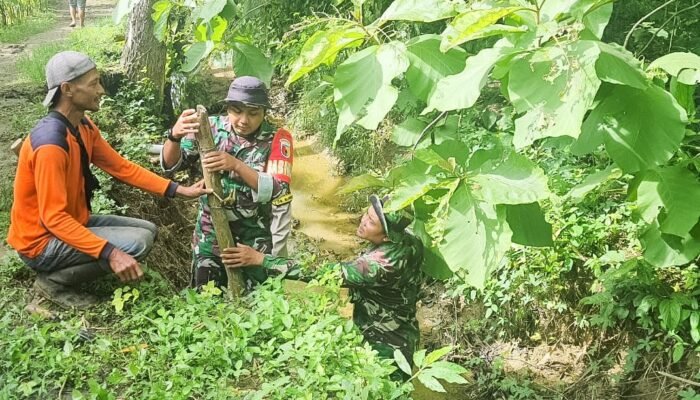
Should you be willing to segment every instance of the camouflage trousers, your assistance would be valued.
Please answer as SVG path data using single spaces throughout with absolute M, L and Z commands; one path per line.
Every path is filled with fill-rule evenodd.
M 360 315 L 354 315 L 354 322 L 362 332 L 364 338 L 377 353 L 380 358 L 394 360 L 394 351 L 399 349 L 408 362 L 413 368 L 413 354 L 419 344 L 420 335 L 417 324 L 405 323 L 396 328 L 395 323 L 384 323 L 380 321 L 371 321 L 360 313 Z M 399 369 L 391 375 L 391 379 L 397 381 L 405 381 L 411 377 Z
M 220 251 L 213 227 L 202 223 L 202 219 L 198 218 L 192 240 L 192 277 L 191 286 L 197 288 L 213 280 L 218 287 L 227 287 L 228 280 L 225 268 L 220 257 Z M 270 254 L 272 250 L 272 237 L 268 230 L 256 229 L 248 224 L 243 224 L 239 221 L 230 221 L 229 226 L 236 242 L 251 246 L 261 253 Z M 241 269 L 246 286 L 246 290 L 250 290 L 268 277 L 263 267 L 245 267 Z

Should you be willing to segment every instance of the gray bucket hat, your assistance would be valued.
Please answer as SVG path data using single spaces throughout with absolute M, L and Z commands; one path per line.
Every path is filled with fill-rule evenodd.
M 411 222 L 410 218 L 406 213 L 400 212 L 385 213 L 383 206 L 388 200 L 388 195 L 381 199 L 375 194 L 369 195 L 369 201 L 377 215 L 383 228 L 385 233 L 390 240 L 396 242 L 400 241 L 401 237 L 405 234 L 405 230 Z
M 48 92 L 43 104 L 48 107 L 53 101 L 60 86 L 64 82 L 68 82 L 73 80 L 96 68 L 95 64 L 87 55 L 73 51 L 66 51 L 55 54 L 49 61 L 46 66 L 46 76 Z
M 234 79 L 230 86 L 227 96 L 224 100 L 225 102 L 234 103 L 242 103 L 245 105 L 267 108 L 271 108 L 268 96 L 266 85 L 258 78 L 250 76 L 242 76 Z

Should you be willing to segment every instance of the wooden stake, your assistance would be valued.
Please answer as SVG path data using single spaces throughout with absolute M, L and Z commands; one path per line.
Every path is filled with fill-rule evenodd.
M 208 202 L 210 210 L 217 241 L 220 249 L 231 247 L 235 247 L 236 243 L 230 229 L 227 216 L 221 200 L 223 192 L 221 181 L 221 176 L 219 172 L 209 172 L 206 168 L 202 167 L 206 187 L 213 189 L 214 194 L 208 194 Z M 197 110 L 199 118 L 199 130 L 196 136 L 199 144 L 200 160 L 203 160 L 205 153 L 215 150 L 215 146 L 210 124 L 208 118 L 208 113 L 205 107 L 198 105 Z M 226 268 L 228 280 L 228 288 L 231 294 L 235 297 L 239 297 L 244 288 L 244 282 L 240 272 L 234 269 Z
M 20 139 L 16 139 L 11 145 L 10 148 L 14 154 L 18 157 L 19 157 L 20 152 L 22 144 L 23 144 L 23 140 L 22 138 L 18 138 Z

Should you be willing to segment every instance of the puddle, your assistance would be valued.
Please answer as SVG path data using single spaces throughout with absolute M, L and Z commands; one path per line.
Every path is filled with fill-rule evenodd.
M 331 251 L 344 258 L 350 258 L 357 254 L 359 242 L 355 235 L 360 216 L 342 211 L 338 206 L 340 202 L 336 192 L 345 182 L 342 177 L 334 176 L 332 172 L 334 167 L 330 158 L 326 153 L 322 152 L 311 138 L 295 141 L 293 176 L 291 188 L 294 196 L 292 208 L 294 218 L 299 221 L 299 226 L 294 228 L 309 237 L 320 241 L 319 245 L 321 249 Z

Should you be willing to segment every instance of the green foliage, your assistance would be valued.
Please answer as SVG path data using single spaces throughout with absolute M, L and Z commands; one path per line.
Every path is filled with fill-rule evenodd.
M 463 376 L 468 372 L 464 367 L 447 361 L 438 361 L 452 350 L 452 346 L 447 346 L 433 351 L 426 356 L 426 350 L 419 350 L 413 356 L 414 366 L 418 370 L 414 373 L 404 356 L 399 350 L 395 350 L 394 354 L 394 358 L 398 366 L 405 374 L 410 376 L 407 382 L 410 384 L 415 379 L 433 392 L 445 392 L 445 387 L 437 380 L 444 380 L 445 382 L 457 384 L 464 384 L 468 382 Z
M 155 93 L 151 83 L 145 80 L 136 83 L 125 81 L 116 93 L 112 96 L 106 96 L 103 100 L 100 111 L 92 116 L 102 132 L 114 147 L 118 148 L 121 155 L 130 160 L 143 164 L 148 164 L 147 150 L 151 143 L 157 143 L 162 141 L 162 135 L 165 130 L 165 122 L 162 115 L 154 108 L 155 103 Z
M 627 0 L 620 2 L 615 2 L 610 25 L 605 31 L 604 40 L 622 45 L 629 34 L 627 46 L 634 54 L 643 59 L 653 60 L 669 52 L 691 52 L 696 54 L 700 53 L 700 49 L 697 38 L 697 33 L 700 28 L 700 7 L 694 0 L 676 0 L 650 16 L 630 32 L 633 25 L 650 12 L 665 3 L 654 0 Z
M 0 322 L 2 353 L 0 367 L 4 379 L 0 396 L 45 397 L 54 395 L 62 388 L 73 390 L 73 396 L 112 398 L 126 396 L 146 399 L 167 398 L 182 399 L 195 397 L 212 399 L 231 398 L 251 399 L 332 398 L 384 399 L 397 397 L 411 389 L 408 385 L 400 386 L 387 378 L 394 369 L 390 360 L 379 360 L 351 322 L 340 317 L 337 312 L 340 301 L 337 275 L 330 275 L 311 285 L 316 289 L 284 295 L 281 280 L 272 280 L 239 302 L 232 303 L 224 300 L 219 289 L 206 285 L 199 294 L 190 289 L 174 297 L 154 281 L 139 285 L 138 289 L 120 288 L 115 291 L 112 302 L 117 308 L 129 302 L 122 315 L 114 315 L 107 306 L 87 315 L 93 326 L 109 326 L 95 331 L 96 339 L 85 340 L 78 334 L 84 327 L 80 316 L 76 315 L 57 321 L 44 321 L 24 318 L 17 303 L 6 307 Z M 463 371 L 452 364 L 430 359 L 423 368 L 439 378 L 454 378 L 449 371 Z
M 17 68 L 24 77 L 34 84 L 44 86 L 46 81 L 45 72 L 45 65 L 51 57 L 60 51 L 71 50 L 85 53 L 96 63 L 99 70 L 111 65 L 119 60 L 122 45 L 118 42 L 118 38 L 122 33 L 122 28 L 114 26 L 107 20 L 103 20 L 92 26 L 73 31 L 66 42 L 54 42 L 41 45 L 32 50 L 31 54 L 20 57 L 17 61 Z
M 19 23 L 6 26 L 0 26 L 0 43 L 19 43 L 29 37 L 45 31 L 53 26 L 55 21 L 55 14 L 47 12 L 42 12 L 27 19 Z
M 697 346 L 700 341 L 700 331 L 698 325 L 700 318 L 697 297 L 700 291 L 694 283 L 685 286 L 683 293 L 676 291 L 673 284 L 656 273 L 653 267 L 643 262 L 632 260 L 623 264 L 618 268 L 612 268 L 600 276 L 600 282 L 605 290 L 582 299 L 582 304 L 594 306 L 596 312 L 591 319 L 591 324 L 598 326 L 605 330 L 615 328 L 632 319 L 640 329 L 647 333 L 646 342 L 641 342 L 645 347 L 638 346 L 637 350 L 651 350 L 651 346 L 667 350 L 670 361 L 677 364 L 684 355 L 689 346 Z M 653 334 L 660 331 L 664 336 L 657 335 Z M 690 269 L 697 270 L 697 266 L 693 265 Z
M 416 217 L 414 230 L 428 247 L 429 271 L 435 276 L 444 276 L 448 271 L 464 273 L 471 284 L 480 287 L 513 242 L 513 224 L 517 229 L 515 242 L 549 244 L 551 233 L 537 203 L 549 197 L 545 174 L 533 172 L 532 161 L 513 156 L 508 147 L 521 151 L 561 136 L 576 156 L 599 152 L 602 144 L 607 154 L 622 172 L 636 174 L 638 179 L 662 172 L 680 151 L 689 121 L 686 111 L 694 116 L 693 86 L 697 80 L 697 59 L 692 54 L 669 55 L 650 66 L 672 75 L 669 91 L 648 77 L 640 62 L 627 49 L 599 41 L 611 13 L 612 4 L 590 0 L 534 4 L 528 1 L 497 1 L 469 5 L 447 2 L 397 0 L 378 19 L 367 25 L 356 11 L 351 18 L 328 18 L 328 28 L 308 38 L 295 64 L 294 81 L 320 64 L 329 64 L 342 49 L 351 54 L 337 66 L 332 82 L 338 119 L 336 142 L 352 123 L 373 131 L 398 102 L 401 87 L 408 87 L 419 103 L 426 105 L 420 116 L 413 114 L 394 130 L 393 140 L 400 145 L 414 145 L 413 160 L 387 174 L 384 180 L 362 178 L 351 182 L 352 188 L 382 187 L 392 191 L 391 209 L 412 208 Z M 513 107 L 513 138 L 491 148 L 470 149 L 457 142 L 444 142 L 435 125 L 476 104 L 489 80 L 499 85 L 504 99 Z M 663 220 L 660 233 L 669 236 L 651 247 L 644 256 L 674 266 L 691 260 L 700 250 L 693 229 L 699 217 L 679 205 L 687 200 L 667 201 L 652 203 Z M 446 29 L 438 36 L 405 35 L 392 20 L 422 23 L 448 19 Z M 341 20 L 344 27 L 364 26 L 365 38 L 355 41 L 345 40 L 342 35 L 332 35 Z M 700 182 L 688 175 L 683 182 L 665 185 L 669 197 L 676 196 L 681 185 L 689 189 L 689 198 L 700 186 Z M 469 41 L 481 42 L 483 48 L 459 68 Z M 539 221 L 536 237 L 525 238 L 524 221 Z M 658 236 L 651 221 L 647 220 L 649 236 L 642 244 L 652 243 Z M 431 146 L 417 147 L 431 129 Z M 444 133 L 459 139 L 459 124 Z M 584 184 L 589 186 L 606 178 L 599 174 Z M 681 257 L 662 256 L 675 250 Z M 511 210 L 510 221 L 505 217 L 508 206 Z M 355 50 L 359 40 L 367 43 Z M 389 61 L 381 55 L 394 54 Z M 500 40 L 483 40 L 493 36 Z
M 22 75 L 35 85 L 41 85 L 46 83 L 45 68 L 46 64 L 50 58 L 58 52 L 66 50 L 67 46 L 62 43 L 47 43 L 32 50 L 31 55 L 24 55 L 18 58 L 16 64 L 18 69 Z

